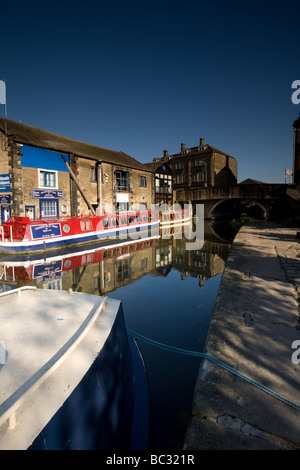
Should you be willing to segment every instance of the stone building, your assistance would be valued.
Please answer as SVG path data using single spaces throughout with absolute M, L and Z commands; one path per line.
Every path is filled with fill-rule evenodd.
M 300 190 L 300 116 L 294 121 L 293 125 L 294 131 L 294 139 L 293 158 L 293 181 L 298 191 Z
M 173 175 L 173 199 L 176 200 L 176 191 L 182 191 L 209 186 L 211 187 L 223 185 L 233 185 L 237 184 L 237 162 L 235 158 L 228 154 L 210 145 L 204 143 L 204 139 L 201 138 L 198 146 L 190 148 L 186 148 L 186 144 L 182 143 L 180 153 L 170 155 L 166 149 L 162 158 L 155 158 L 154 161 L 162 163 L 166 162 L 170 165 Z
M 123 211 L 130 209 L 150 208 L 154 201 L 153 196 L 154 175 L 149 168 L 123 152 L 111 150 L 85 143 L 34 127 L 17 122 L 0 118 L 0 206 L 2 223 L 10 216 L 21 216 L 28 215 L 33 218 L 62 216 L 73 215 L 112 209 Z

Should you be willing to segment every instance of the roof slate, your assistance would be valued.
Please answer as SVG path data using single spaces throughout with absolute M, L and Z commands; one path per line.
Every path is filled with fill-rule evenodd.
M 143 171 L 151 171 L 148 167 L 121 151 L 115 151 L 79 141 L 51 132 L 34 127 L 29 125 L 14 121 L 0 118 L 0 130 L 7 133 L 8 136 L 14 136 L 15 142 L 40 148 L 69 154 L 73 154 L 79 157 L 88 158 L 97 161 L 102 161 L 108 163 L 119 165 Z

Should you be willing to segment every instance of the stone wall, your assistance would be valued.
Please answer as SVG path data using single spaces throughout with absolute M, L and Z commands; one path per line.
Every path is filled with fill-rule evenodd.
M 8 156 L 7 147 L 7 141 L 5 136 L 0 130 L 0 174 L 8 174 L 9 172 Z
M 23 215 L 24 206 L 23 205 L 23 198 L 22 175 L 21 157 L 22 155 L 22 146 L 14 142 L 12 137 L 8 137 L 8 158 L 10 178 L 12 198 L 11 211 L 12 209 L 12 216 L 19 216 Z

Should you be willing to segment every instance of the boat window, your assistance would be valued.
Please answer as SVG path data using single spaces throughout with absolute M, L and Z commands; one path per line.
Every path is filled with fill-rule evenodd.
M 136 220 L 138 221 L 136 222 L 141 222 L 142 220 L 142 219 L 141 215 L 137 215 Z
M 110 258 L 111 254 L 111 250 L 108 250 L 104 251 L 103 255 L 103 259 L 105 259 Z
M 143 215 L 143 221 L 146 222 L 148 221 L 148 216 L 147 215 Z
M 103 228 L 108 228 L 110 225 L 110 220 L 106 218 L 102 219 L 102 224 Z
M 134 216 L 130 216 L 128 219 L 129 224 L 132 223 L 136 222 L 135 221 L 135 217 Z
M 112 226 L 116 226 L 119 225 L 117 218 L 112 218 L 111 221 Z
M 127 225 L 127 218 L 125 217 L 120 217 L 120 224 L 123 225 Z
M 81 265 L 84 266 L 82 265 L 87 265 L 93 262 L 93 253 L 89 254 L 87 254 L 82 256 Z
M 92 224 L 91 220 L 81 220 L 80 222 L 80 226 L 82 231 L 92 230 Z

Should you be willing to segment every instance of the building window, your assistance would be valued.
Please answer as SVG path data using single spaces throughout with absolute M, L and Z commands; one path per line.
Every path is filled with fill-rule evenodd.
M 116 265 L 116 269 L 117 273 L 116 280 L 120 282 L 121 281 L 126 279 L 130 277 L 130 258 L 126 257 L 118 260 L 117 259 Z
M 124 202 L 122 203 L 117 203 L 117 212 L 125 212 L 129 210 L 129 203 Z
M 200 183 L 205 182 L 205 172 L 201 171 L 198 171 L 194 174 L 193 179 L 194 183 Z
M 56 200 L 42 200 L 41 198 L 40 203 L 40 207 L 41 217 L 45 217 L 43 218 L 50 217 L 57 217 L 58 215 L 58 201 Z
M 178 174 L 177 176 L 176 174 L 175 180 L 175 184 L 183 184 L 184 182 L 184 175 L 182 174 Z
M 118 170 L 115 172 L 116 178 L 116 191 L 121 192 L 128 192 L 129 190 L 129 173 L 125 171 Z
M 195 162 L 195 167 L 202 166 L 204 166 L 205 163 L 203 159 L 196 159 Z
M 39 170 L 39 187 L 42 188 L 56 188 L 58 187 L 57 182 L 57 172 L 55 171 L 41 170 Z
M 175 170 L 183 169 L 183 162 L 178 162 L 176 163 L 175 164 Z
M 157 174 L 155 178 L 155 192 L 158 193 L 172 193 L 172 176 L 170 175 Z
M 146 184 L 146 177 L 144 176 L 140 176 L 140 187 L 144 187 L 148 186 Z
M 97 182 L 97 171 L 96 167 L 91 167 L 91 181 L 93 182 Z

